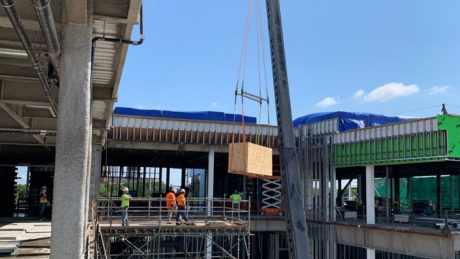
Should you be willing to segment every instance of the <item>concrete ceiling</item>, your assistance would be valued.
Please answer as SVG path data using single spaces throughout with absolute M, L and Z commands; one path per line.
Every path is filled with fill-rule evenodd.
M 54 113 L 29 59 L 4 9 L 0 6 L 0 152 L 6 152 L 8 146 L 44 146 L 43 150 L 52 150 L 55 144 L 56 124 L 57 119 Z M 66 0 L 62 1 L 50 0 L 58 35 L 59 36 L 63 22 L 84 23 L 92 19 L 93 37 L 100 36 L 115 38 L 130 39 L 133 28 L 137 24 L 142 0 Z M 93 140 L 103 143 L 109 126 L 114 103 L 117 99 L 118 88 L 128 48 L 126 44 L 98 41 L 94 53 L 92 105 L 93 119 Z M 48 50 L 43 37 L 33 5 L 30 1 L 15 0 L 16 7 L 27 34 L 32 44 L 33 51 L 37 53 L 44 70 L 49 65 Z M 49 91 L 52 98 L 58 103 L 59 86 L 53 85 Z

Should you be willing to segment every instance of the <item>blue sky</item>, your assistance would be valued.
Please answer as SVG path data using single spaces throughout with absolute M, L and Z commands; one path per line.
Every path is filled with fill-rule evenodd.
M 446 103 L 449 112 L 460 114 L 460 105 L 457 101 L 460 91 L 460 1 L 383 0 L 301 1 L 281 1 L 282 15 L 293 118 L 315 112 L 343 110 L 407 116 L 432 116 L 439 112 L 441 103 Z M 150 109 L 160 109 L 182 111 L 195 111 L 212 110 L 230 113 L 234 111 L 234 89 L 236 83 L 249 0 L 210 0 L 188 1 L 173 0 L 153 1 L 145 0 L 144 4 L 145 40 L 143 45 L 129 48 L 121 82 L 117 106 Z M 246 89 L 258 94 L 255 10 L 253 8 L 247 63 Z M 268 33 L 266 28 L 265 5 L 263 0 L 261 4 L 263 23 L 262 27 L 265 41 L 265 59 L 269 61 Z M 272 102 L 270 111 L 272 124 L 276 122 L 270 64 L 268 62 L 269 88 Z M 254 116 L 258 115 L 258 104 L 245 100 L 245 113 Z M 266 112 L 264 108 L 262 121 L 266 121 Z M 241 107 L 240 103 L 236 108 L 239 114 Z

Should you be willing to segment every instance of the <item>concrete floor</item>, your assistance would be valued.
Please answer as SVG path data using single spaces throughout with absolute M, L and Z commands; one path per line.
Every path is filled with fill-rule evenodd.
M 26 222 L 20 222 L 0 223 L 0 255 L 5 256 L 12 255 L 9 257 L 2 257 L 5 258 L 49 258 L 50 250 L 51 226 L 51 222 L 41 221 L 30 221 Z

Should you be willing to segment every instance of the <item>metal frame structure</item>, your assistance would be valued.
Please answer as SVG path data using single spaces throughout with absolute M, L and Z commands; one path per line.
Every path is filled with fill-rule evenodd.
M 277 128 L 273 126 L 250 124 L 246 124 L 244 134 L 240 123 L 225 122 L 200 121 L 177 119 L 170 118 L 166 119 L 150 117 L 137 117 L 114 114 L 112 132 L 109 138 L 116 141 L 128 141 L 157 143 L 180 144 L 227 145 L 232 142 L 232 133 L 235 137 L 235 141 L 242 141 L 245 136 L 245 141 L 252 142 L 259 136 L 261 145 L 268 145 L 268 143 L 277 144 Z
M 93 205 L 92 211 L 94 226 L 93 230 L 95 254 L 97 258 L 250 258 L 251 245 L 250 240 L 250 205 L 249 200 L 242 200 L 240 208 L 232 208 L 230 199 L 207 199 L 192 198 L 188 199 L 191 209 L 187 212 L 190 224 L 181 225 L 167 224 L 167 211 L 164 206 L 165 198 L 134 198 L 131 202 L 131 206 L 129 210 L 130 227 L 120 227 L 120 215 L 118 214 L 120 198 L 99 198 Z

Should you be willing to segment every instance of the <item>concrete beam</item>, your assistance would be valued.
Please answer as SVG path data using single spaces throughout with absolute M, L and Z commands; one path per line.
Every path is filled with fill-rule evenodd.
M 39 81 L 38 77 L 30 76 L 19 76 L 6 74 L 2 73 L 1 75 L 0 73 L 0 79 L 18 80 L 28 81 L 39 82 Z
M 16 121 L 19 125 L 25 129 L 30 129 L 31 127 L 30 122 L 25 119 L 11 106 L 4 103 L 0 103 L 0 107 Z M 34 139 L 38 141 L 40 144 L 44 145 L 46 142 L 43 137 L 42 137 L 38 135 L 32 135 Z
M 110 87 L 99 87 L 93 86 L 93 93 L 92 91 L 94 101 L 99 100 L 106 101 L 110 101 L 112 102 L 116 100 L 117 99 L 112 98 L 112 93 L 113 89 Z
M 15 49 L 23 51 L 23 47 L 21 42 L 19 41 L 14 40 L 0 39 L 0 47 L 9 48 Z M 47 47 L 45 43 L 41 43 L 37 42 L 38 43 L 34 43 L 34 48 L 38 51 L 46 51 L 47 49 Z
M 107 22 L 123 24 L 127 24 L 128 22 L 129 21 L 125 18 L 109 16 L 108 15 L 94 14 L 93 17 L 94 20 L 104 21 Z
M 356 246 L 377 250 L 385 251 L 426 258 L 443 258 L 441 259 L 455 258 L 455 249 L 454 242 L 458 237 L 458 235 L 445 235 L 438 231 L 421 231 L 398 228 L 380 227 L 373 225 L 363 225 L 341 224 L 336 224 L 337 236 L 337 242 L 341 244 Z
M 67 18 L 68 23 L 75 24 L 87 24 L 88 20 L 88 1 L 86 0 L 65 0 L 65 4 L 64 2 Z
M 94 129 L 105 129 L 106 121 L 107 120 L 93 119 L 92 121 L 92 125 Z
M 0 63 L 19 67 L 18 69 L 20 69 L 22 67 L 30 67 L 31 65 L 30 61 L 24 59 L 5 57 L 0 57 Z
M 44 92 L 42 87 L 38 81 L 13 79 L 3 79 L 2 82 L 0 92 L 0 102 L 11 104 L 20 105 L 27 105 L 31 106 L 49 108 L 51 106 L 47 97 Z M 50 94 L 56 102 L 58 90 L 54 87 L 50 89 Z
M 250 231 L 253 232 L 286 232 L 287 230 L 287 226 L 285 220 L 281 218 L 282 219 L 265 219 L 261 218 L 257 219 L 253 219 L 251 218 L 252 223 L 251 223 L 250 227 Z M 255 221 L 257 221 L 257 224 L 253 223 Z
M 25 19 L 21 19 L 21 21 L 24 26 L 26 30 L 37 31 L 41 31 L 41 29 L 38 21 L 37 20 Z M 7 16 L 0 16 L 0 28 L 4 28 L 13 29 L 11 22 Z
M 222 146 L 218 145 L 214 146 L 207 145 L 189 144 L 173 144 L 163 143 L 141 142 L 134 142 L 114 140 L 108 140 L 108 148 L 129 149 L 138 149 L 157 150 L 174 151 L 197 152 L 209 152 L 211 149 L 219 153 L 228 153 L 228 146 Z
M 23 128 L 28 129 L 30 128 L 29 121 L 27 121 L 19 115 L 16 111 L 15 107 L 11 106 L 7 104 L 3 103 L 0 102 L 0 107 Z

